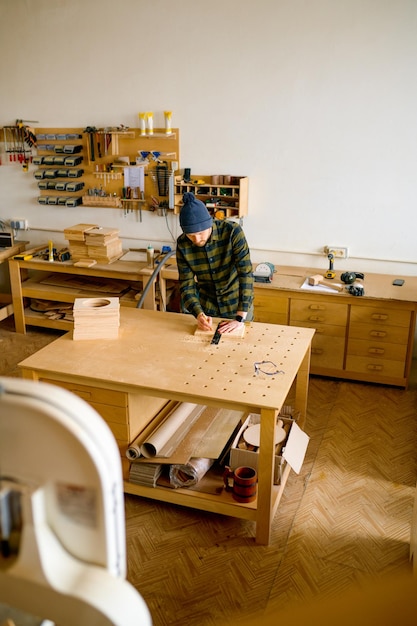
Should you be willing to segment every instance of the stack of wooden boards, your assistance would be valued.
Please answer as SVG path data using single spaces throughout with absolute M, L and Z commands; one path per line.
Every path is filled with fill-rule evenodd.
M 120 321 L 120 307 L 119 298 L 109 297 L 104 298 L 76 298 L 74 302 L 73 313 L 74 323 L 73 340 L 94 339 L 116 339 L 118 336 Z
M 122 243 L 119 237 L 119 230 L 112 228 L 104 228 L 94 224 L 83 224 L 81 223 L 64 229 L 64 233 L 65 237 L 68 241 L 68 245 L 72 260 L 76 266 L 90 267 L 97 263 L 104 264 L 108 264 L 120 258 L 123 254 Z

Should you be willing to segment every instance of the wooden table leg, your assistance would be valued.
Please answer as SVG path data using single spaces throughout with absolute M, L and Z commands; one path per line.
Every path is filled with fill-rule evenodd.
M 300 412 L 301 416 L 298 423 L 301 428 L 305 425 L 307 410 L 308 390 L 310 366 L 311 347 L 310 345 L 301 364 L 296 377 L 295 398 L 295 409 Z
M 258 466 L 258 485 L 257 508 L 256 535 L 256 542 L 264 545 L 268 545 L 270 541 L 271 526 L 273 511 L 273 496 L 274 474 L 275 452 L 274 438 L 275 436 L 275 427 L 278 415 L 278 410 L 262 409 L 261 414 L 260 439 Z
M 9 262 L 9 270 L 11 290 L 15 325 L 15 329 L 17 333 L 26 333 L 26 329 L 24 311 L 24 304 L 20 268 L 19 260 L 10 259 Z

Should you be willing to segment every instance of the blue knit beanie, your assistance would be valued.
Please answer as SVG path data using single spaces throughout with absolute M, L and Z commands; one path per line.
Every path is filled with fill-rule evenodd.
M 179 218 L 181 227 L 185 234 L 190 234 L 203 231 L 210 228 L 212 225 L 212 219 L 204 203 L 199 200 L 190 192 L 183 193 L 183 205 L 181 209 Z

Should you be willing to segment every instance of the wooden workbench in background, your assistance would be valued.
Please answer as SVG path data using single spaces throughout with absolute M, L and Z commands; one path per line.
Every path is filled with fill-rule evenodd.
M 101 279 L 110 281 L 120 281 L 124 284 L 131 283 L 140 283 L 140 287 L 143 291 L 154 271 L 148 267 L 146 262 L 118 260 L 109 264 L 96 264 L 90 268 L 82 267 L 76 267 L 72 260 L 61 262 L 57 261 L 51 262 L 34 257 L 29 260 L 9 259 L 10 280 L 15 321 L 16 332 L 26 333 L 26 325 L 48 327 L 68 331 L 72 329 L 73 323 L 63 320 L 52 320 L 25 307 L 25 298 L 73 303 L 76 297 L 101 297 L 118 295 L 111 291 L 106 294 L 106 290 L 95 291 L 84 288 L 73 288 L 45 282 L 48 276 L 55 274 L 77 277 L 90 277 L 95 280 Z M 128 289 L 120 298 L 120 306 L 137 307 L 137 302 L 134 296 L 138 293 Z M 155 311 L 156 305 L 155 283 L 152 282 L 144 302 L 144 307 Z M 46 249 L 46 244 L 25 251 L 27 255 Z

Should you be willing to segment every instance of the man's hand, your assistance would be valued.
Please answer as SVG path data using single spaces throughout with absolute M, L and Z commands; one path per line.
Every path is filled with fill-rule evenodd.
M 236 320 L 229 320 L 227 321 L 221 322 L 218 329 L 221 334 L 225 333 L 229 333 L 233 331 L 235 329 L 241 327 L 244 323 L 245 322 L 240 322 Z
M 212 318 L 208 316 L 206 316 L 202 311 L 197 317 L 197 322 L 199 331 L 200 330 L 206 331 L 210 331 L 213 330 L 212 322 Z

